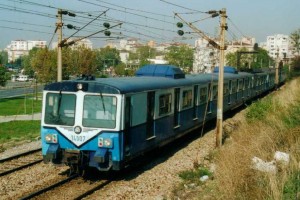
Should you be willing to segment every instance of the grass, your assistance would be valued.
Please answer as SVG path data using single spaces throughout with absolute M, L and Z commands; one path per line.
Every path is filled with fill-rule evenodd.
M 0 151 L 2 150 L 2 152 L 6 148 L 10 146 L 14 146 L 14 144 L 19 142 L 26 141 L 32 141 L 37 139 L 40 135 L 40 121 L 11 121 L 13 122 L 9 122 L 1 123 L 0 130 L 0 148 L 1 146 Z
M 1 116 L 18 115 L 28 114 L 37 113 L 41 112 L 42 102 L 39 97 L 38 100 L 35 100 L 35 97 L 32 95 L 28 95 L 26 96 L 19 97 L 15 98 L 12 98 L 0 99 L 0 114 Z
M 266 117 L 270 112 L 273 108 L 274 104 L 272 104 L 272 98 L 269 96 L 256 103 L 251 104 L 248 109 L 246 115 L 247 120 L 251 122 L 254 121 L 258 120 L 262 120 L 266 119 Z
M 220 169 L 216 174 L 216 178 L 218 181 L 218 191 L 222 194 L 224 199 L 289 199 L 288 196 L 296 198 L 295 190 L 291 186 L 295 181 L 299 159 L 299 152 L 297 149 L 300 145 L 300 128 L 296 128 L 300 126 L 300 88 L 298 87 L 300 80 L 298 79 L 292 81 L 280 91 L 261 100 L 250 106 L 245 115 L 245 121 L 241 127 L 231 136 L 234 142 L 220 150 L 218 155 L 215 160 Z M 291 160 L 288 166 L 278 165 L 278 170 L 276 174 L 259 172 L 251 168 L 251 159 L 256 156 L 266 161 L 272 161 L 275 151 L 282 151 L 290 154 Z
M 179 177 L 183 179 L 184 181 L 194 183 L 198 185 L 200 184 L 200 177 L 207 175 L 209 177 L 213 176 L 212 175 L 212 171 L 211 173 L 207 168 L 203 167 L 198 167 L 198 168 L 191 170 L 184 171 L 180 172 Z
M 216 170 L 212 176 L 213 178 L 191 194 L 191 188 L 186 189 L 180 185 L 174 189 L 175 197 L 179 190 L 185 191 L 185 195 L 190 199 L 202 199 L 202 197 L 207 197 L 206 199 L 266 199 L 274 200 L 285 199 L 296 199 L 297 191 L 300 192 L 300 179 L 299 181 L 300 160 L 300 79 L 295 79 L 288 83 L 280 90 L 256 102 L 247 108 L 244 115 L 241 114 L 238 125 L 233 132 L 229 134 L 230 140 L 226 141 L 222 148 L 215 151 L 211 160 L 216 166 Z M 288 153 L 291 159 L 288 166 L 281 164 L 277 164 L 277 174 L 261 172 L 253 169 L 251 161 L 254 156 L 258 157 L 267 162 L 272 161 L 276 150 Z M 183 181 L 183 185 L 190 182 L 193 182 L 198 175 L 195 168 L 189 171 L 179 174 Z

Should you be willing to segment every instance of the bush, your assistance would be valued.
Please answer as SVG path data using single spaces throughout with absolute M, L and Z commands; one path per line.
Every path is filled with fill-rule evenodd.
M 246 115 L 246 119 L 251 122 L 256 121 L 265 120 L 267 115 L 273 108 L 272 98 L 271 97 L 267 97 L 263 99 L 252 104 L 251 105 L 248 109 Z

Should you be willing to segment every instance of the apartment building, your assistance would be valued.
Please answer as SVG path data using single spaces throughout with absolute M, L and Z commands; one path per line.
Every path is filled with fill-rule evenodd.
M 29 51 L 33 48 L 35 47 L 40 48 L 44 48 L 47 46 L 47 42 L 45 41 L 37 40 L 39 41 L 23 40 L 13 40 L 15 41 L 11 41 L 11 43 L 6 47 L 8 54 L 8 62 L 13 62 L 17 59 L 24 55 L 28 55 Z
M 275 58 L 277 58 L 277 54 L 280 59 L 285 58 L 289 58 L 293 57 L 293 53 L 292 51 L 293 49 L 292 44 L 290 40 L 288 35 L 278 34 L 271 36 L 267 36 L 267 40 L 266 43 L 265 48 L 268 52 L 270 57 Z

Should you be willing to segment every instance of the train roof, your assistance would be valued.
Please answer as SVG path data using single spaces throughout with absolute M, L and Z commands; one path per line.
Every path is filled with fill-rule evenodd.
M 94 80 L 76 80 L 59 82 L 50 84 L 45 86 L 44 90 L 57 91 L 78 91 L 77 86 L 79 82 L 86 86 L 84 87 L 87 92 L 98 93 L 102 93 L 121 94 L 138 92 L 155 90 L 159 89 L 163 89 L 187 86 L 198 84 L 198 85 L 205 84 L 212 82 L 216 83 L 218 79 L 218 73 L 213 73 L 209 74 L 195 74 L 185 75 L 185 78 L 176 79 L 172 78 L 161 77 L 151 76 L 129 77 L 103 78 L 98 78 Z M 224 76 L 224 80 L 234 79 L 249 76 L 254 76 L 251 74 L 242 72 L 242 73 L 235 74 L 225 73 Z

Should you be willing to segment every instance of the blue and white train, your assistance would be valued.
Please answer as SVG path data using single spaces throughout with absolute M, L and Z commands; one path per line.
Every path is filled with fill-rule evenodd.
M 116 170 L 122 169 L 138 156 L 157 147 L 162 146 L 191 131 L 201 126 L 204 120 L 209 120 L 216 117 L 217 103 L 218 73 L 190 75 L 186 75 L 177 67 L 170 65 L 147 65 L 136 72 L 136 77 L 110 78 L 95 79 L 91 77 L 79 80 L 67 81 L 53 83 L 45 86 L 43 93 L 43 104 L 41 126 L 42 150 L 44 161 L 59 164 L 66 164 L 73 168 L 82 169 L 93 167 L 101 171 Z M 231 68 L 225 68 L 224 79 L 224 99 L 223 108 L 224 112 L 243 104 L 244 102 L 276 87 L 274 71 L 255 73 L 238 72 Z M 279 73 L 280 83 L 285 80 L 283 73 Z

